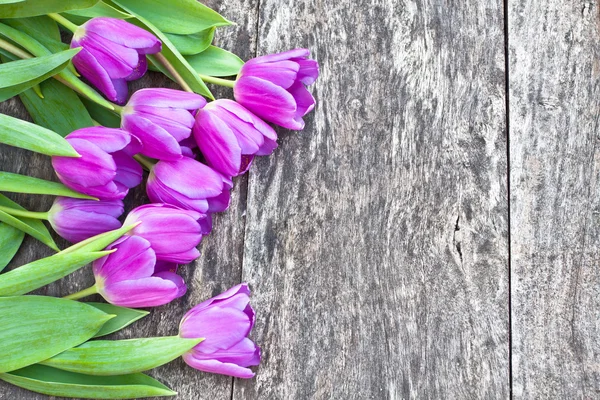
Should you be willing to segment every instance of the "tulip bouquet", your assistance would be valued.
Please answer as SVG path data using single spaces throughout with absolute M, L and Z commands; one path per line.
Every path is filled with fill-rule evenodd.
M 74 0 L 66 1 L 0 0 L 0 102 L 19 95 L 35 124 L 0 114 L 0 143 L 47 155 L 60 183 L 0 171 L 0 191 L 57 196 L 48 211 L 30 211 L 0 193 L 0 271 L 8 266 L 27 234 L 56 251 L 55 255 L 11 268 L 0 275 L 0 379 L 30 390 L 54 396 L 109 399 L 169 396 L 177 393 L 143 372 L 181 357 L 196 370 L 245 378 L 255 376 L 250 367 L 260 364 L 260 349 L 248 336 L 255 322 L 248 285 L 242 283 L 192 308 L 182 317 L 178 332 L 175 336 L 116 340 L 96 339 L 126 327 L 149 313 L 138 308 L 158 307 L 185 295 L 187 288 L 177 269 L 199 257 L 198 244 L 213 228 L 211 214 L 227 210 L 235 177 L 249 171 L 254 157 L 270 155 L 277 147 L 277 134 L 271 124 L 298 131 L 304 128 L 303 117 L 315 107 L 315 100 L 306 87 L 318 79 L 318 65 L 304 48 L 258 57 L 244 63 L 238 56 L 211 44 L 217 29 L 232 23 L 196 0 Z M 91 287 L 59 298 L 27 294 L 90 264 L 96 281 Z M 182 89 L 146 88 L 129 95 L 128 82 L 141 78 L 149 69 L 166 75 Z M 126 212 L 123 199 L 145 179 L 148 203 Z M 208 85 L 231 87 L 233 99 L 215 99 Z M 72 246 L 60 250 L 43 220 Z M 99 294 L 107 303 L 79 301 L 92 294 Z

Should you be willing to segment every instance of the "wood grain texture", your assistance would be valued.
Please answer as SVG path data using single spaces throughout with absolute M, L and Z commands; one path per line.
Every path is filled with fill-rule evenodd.
M 254 380 L 234 382 L 234 399 L 445 399 L 507 398 L 509 393 L 508 264 L 503 11 L 499 2 L 469 0 L 464 2 L 375 0 L 367 3 L 343 0 L 333 3 L 320 0 L 260 0 L 258 55 L 298 47 L 308 47 L 321 66 L 321 76 L 312 89 L 318 104 L 303 133 L 280 131 L 280 148 L 272 157 L 258 159 L 250 174 L 243 272 L 254 293 L 253 303 L 258 311 L 254 339 L 263 346 L 263 361 Z
M 600 278 L 598 272 L 600 231 L 598 215 L 600 208 L 598 129 L 600 86 L 600 36 L 597 3 L 588 1 L 571 2 L 527 0 L 509 2 L 510 118 L 511 239 L 512 289 L 513 385 L 515 398 L 532 399 L 600 399 L 600 344 L 599 340 Z

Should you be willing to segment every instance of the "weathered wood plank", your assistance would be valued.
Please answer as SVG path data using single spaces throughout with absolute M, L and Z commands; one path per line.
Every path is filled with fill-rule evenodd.
M 234 382 L 234 399 L 507 398 L 509 390 L 507 210 L 503 30 L 502 3 L 490 1 L 374 1 L 366 3 L 344 0 L 333 3 L 319 0 L 261 0 L 258 54 L 308 46 L 321 66 L 321 77 L 312 89 L 319 103 L 302 133 L 281 132 L 280 147 L 274 156 L 258 160 L 250 175 L 243 273 L 253 289 L 258 321 L 253 335 L 265 352 L 255 380 Z
M 600 38 L 597 2 L 572 2 L 528 0 L 524 1 L 509 1 L 510 121 L 511 234 L 513 365 L 513 386 L 515 398 L 542 399 L 598 398 L 600 389 L 600 344 L 599 340 L 600 278 L 598 270 L 600 235 L 598 212 L 600 205 L 600 188 L 598 184 L 600 161 L 597 149 L 600 88 Z
M 236 179 L 230 210 L 214 217 L 214 231 L 204 238 L 200 248 L 202 255 L 194 264 L 179 268 L 188 285 L 188 293 L 182 298 L 167 305 L 154 309 L 150 315 L 132 326 L 110 337 L 114 339 L 176 334 L 181 317 L 192 306 L 240 282 L 242 261 L 245 219 L 247 177 Z M 176 399 L 187 400 L 206 399 L 227 400 L 231 398 L 232 378 L 203 373 L 187 366 L 180 359 L 154 370 L 149 373 L 179 393 Z M 255 56 L 257 6 L 257 0 L 242 0 L 230 1 L 214 0 L 204 2 L 235 22 L 237 26 L 218 29 L 215 40 L 216 44 L 232 51 L 244 59 Z M 0 150 L 0 170 L 24 173 L 42 178 L 56 180 L 48 157 L 33 154 L 3 146 Z M 89 267 L 39 291 L 44 294 L 60 296 L 85 288 L 93 283 L 93 276 Z M 11 266 L 15 266 L 52 254 L 50 250 L 28 237 Z M 49 397 L 20 389 L 0 381 L 0 400 L 43 400 Z M 157 74 L 150 73 L 145 78 L 133 84 L 132 90 L 143 87 L 159 86 L 177 88 L 175 84 Z M 31 209 L 48 210 L 53 199 L 46 197 L 17 196 L 18 200 Z M 16 98 L 0 104 L 0 112 L 27 119 L 26 111 Z M 144 188 L 137 188 L 126 198 L 126 210 L 147 202 Z M 221 97 L 231 97 L 231 91 L 218 89 L 214 91 Z M 66 243 L 55 236 L 60 246 L 65 247 Z

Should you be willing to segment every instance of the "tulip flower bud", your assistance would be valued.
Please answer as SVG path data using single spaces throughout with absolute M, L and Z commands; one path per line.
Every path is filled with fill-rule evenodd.
M 99 201 L 61 197 L 57 197 L 54 202 L 48 213 L 48 220 L 52 227 L 60 236 L 73 243 L 79 242 L 94 236 L 111 230 L 118 229 L 121 225 L 118 218 L 124 211 L 123 201 L 119 200 L 104 200 Z
M 182 278 L 173 272 L 165 272 L 155 273 L 156 255 L 149 242 L 140 236 L 124 236 L 106 248 L 117 250 L 114 252 L 93 262 L 93 270 L 96 281 L 96 290 L 109 302 L 115 305 L 134 308 L 160 306 L 186 294 L 186 287 Z
M 234 87 L 234 97 L 242 105 L 263 119 L 289 129 L 300 130 L 305 126 L 302 117 L 314 108 L 315 101 L 304 85 L 310 85 L 316 80 L 319 74 L 318 65 L 316 61 L 308 59 L 309 53 L 308 49 L 295 49 L 284 52 L 255 58 L 245 63 L 240 72 Z
M 146 190 L 149 198 L 152 202 L 170 204 L 185 209 L 194 210 L 201 213 L 221 212 L 228 208 L 230 197 L 231 180 L 224 177 L 207 166 L 187 156 L 175 161 L 159 161 L 151 170 L 147 182 Z
M 277 136 L 276 132 L 267 124 L 238 103 L 227 99 L 219 99 L 208 104 L 197 112 L 193 133 L 197 143 L 208 164 L 216 170 L 227 176 L 236 176 L 244 173 L 248 170 L 255 155 L 270 155 L 277 146 L 276 140 Z
M 204 338 L 204 340 L 190 351 L 183 355 L 184 361 L 191 366 L 202 371 L 233 376 L 241 378 L 250 378 L 255 375 L 248 367 L 260 364 L 260 348 L 247 337 L 254 324 L 255 318 L 254 311 L 249 303 L 250 291 L 246 283 L 236 286 L 219 295 L 192 308 L 183 318 L 180 324 L 180 338 Z
M 143 29 L 123 20 L 104 17 L 97 17 L 89 20 L 75 31 L 71 43 L 71 48 L 83 47 L 81 51 L 73 57 L 73 63 L 79 72 L 111 100 L 121 104 L 125 102 L 128 92 L 127 81 L 135 80 L 144 75 L 147 69 L 146 54 L 160 53 L 162 44 L 154 35 Z
M 183 264 L 188 263 L 199 257 L 200 253 L 196 248 L 202 238 L 205 228 L 200 222 L 206 216 L 194 211 L 181 209 L 177 207 L 165 204 L 148 204 L 136 208 L 129 213 L 125 220 L 124 225 L 128 225 L 141 222 L 138 226 L 131 230 L 128 234 L 142 237 L 150 242 L 158 260 Z
M 133 94 L 123 110 L 121 127 L 140 139 L 142 146 L 140 153 L 146 156 L 162 160 L 176 160 L 182 157 L 182 150 L 178 142 L 190 137 L 194 119 L 191 112 L 206 105 L 206 100 L 200 95 L 177 90 L 161 88 L 140 89 Z
M 118 199 L 123 199 L 131 188 L 139 184 L 142 178 L 142 170 L 139 164 L 132 158 L 131 154 L 135 153 L 140 144 L 137 139 L 124 130 L 101 127 L 99 126 L 79 129 L 66 136 L 66 139 L 81 156 L 77 158 L 56 156 L 52 158 L 52 164 L 60 180 L 68 187 L 79 192 L 105 200 Z

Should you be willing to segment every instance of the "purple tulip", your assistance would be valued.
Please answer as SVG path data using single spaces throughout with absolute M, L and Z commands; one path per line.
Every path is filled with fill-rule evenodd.
M 231 100 L 225 99 L 220 99 L 210 103 L 198 111 L 193 131 L 197 143 L 208 164 L 216 170 L 228 176 L 236 176 L 244 173 L 248 170 L 255 155 L 270 155 L 276 147 L 277 134 L 269 125 L 254 115 L 241 105 Z
M 105 200 L 123 199 L 131 188 L 138 185 L 142 179 L 142 170 L 140 165 L 131 157 L 139 148 L 139 141 L 127 132 L 119 129 L 106 128 L 99 126 L 79 129 L 66 136 L 66 139 L 81 156 L 77 158 L 52 156 L 52 164 L 60 180 L 68 187 L 79 192 Z
M 175 160 L 181 158 L 182 150 L 178 142 L 190 137 L 194 119 L 191 112 L 206 105 L 206 100 L 200 95 L 177 90 L 161 88 L 139 90 L 133 94 L 123 110 L 121 127 L 140 139 L 142 146 L 141 154 L 150 157 L 162 160 Z
M 247 337 L 254 324 L 254 311 L 249 303 L 250 291 L 246 283 L 236 286 L 219 295 L 192 308 L 183 318 L 180 325 L 180 337 L 187 338 L 204 338 L 204 340 L 183 356 L 184 361 L 189 365 L 202 371 L 233 376 L 241 378 L 251 378 L 255 374 L 247 367 L 258 365 L 261 357 L 259 347 Z
M 99 293 L 111 304 L 127 307 L 152 307 L 162 305 L 184 295 L 186 291 L 186 286 L 181 277 L 171 272 L 154 273 L 156 260 L 155 252 L 148 241 L 138 236 L 124 236 L 106 248 L 116 250 L 115 252 L 93 262 L 93 270 L 96 281 L 96 287 Z
M 159 161 L 151 170 L 147 182 L 146 188 L 148 196 L 152 202 L 170 204 L 185 209 L 197 211 L 204 214 L 223 211 L 229 206 L 231 181 L 209 167 L 187 156 L 175 161 Z
M 199 257 L 200 254 L 196 247 L 201 241 L 205 228 L 201 223 L 207 216 L 191 210 L 185 210 L 168 204 L 148 204 L 136 208 L 129 213 L 123 224 L 128 225 L 140 221 L 142 222 L 127 234 L 142 237 L 150 242 L 158 260 L 182 264 L 188 263 Z
M 242 67 L 234 87 L 234 97 L 238 102 L 263 119 L 289 129 L 300 130 L 305 126 L 302 117 L 314 108 L 315 101 L 304 85 L 312 84 L 317 78 L 319 74 L 318 65 L 316 61 L 308 59 L 309 53 L 308 49 L 295 49 L 286 52 L 258 57 L 250 60 Z
M 48 213 L 48 220 L 52 227 L 60 236 L 73 243 L 79 242 L 94 236 L 111 230 L 118 229 L 121 225 L 118 218 L 124 211 L 123 201 L 119 200 L 111 200 L 101 201 L 78 199 L 63 197 L 57 197 Z
M 153 54 L 161 51 L 161 42 L 152 34 L 143 29 L 123 20 L 104 17 L 97 17 L 89 20 L 75 31 L 71 43 L 71 48 L 82 47 L 81 51 L 73 57 L 73 63 L 79 72 L 111 100 L 123 105 L 127 97 L 127 81 L 135 80 L 144 75 L 147 69 L 146 54 Z

